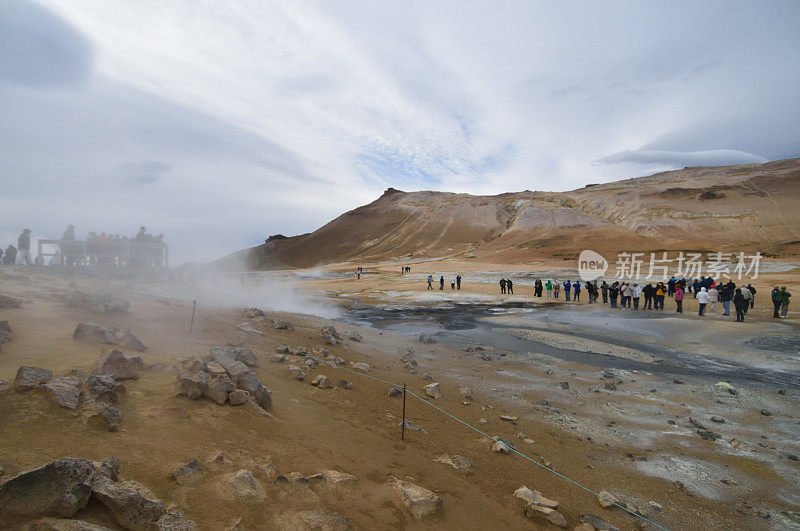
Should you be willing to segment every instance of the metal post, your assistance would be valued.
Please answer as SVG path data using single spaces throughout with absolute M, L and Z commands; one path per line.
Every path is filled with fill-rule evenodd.
M 404 436 L 406 421 L 405 415 L 406 407 L 406 385 L 404 382 L 403 387 L 403 399 L 402 418 L 402 422 L 401 427 L 402 425 L 401 434 L 401 440 L 404 440 Z
M 193 303 L 193 308 L 191 320 L 190 324 L 190 328 L 189 333 L 191 334 L 193 327 L 193 323 L 195 315 L 196 305 L 196 300 L 194 300 Z

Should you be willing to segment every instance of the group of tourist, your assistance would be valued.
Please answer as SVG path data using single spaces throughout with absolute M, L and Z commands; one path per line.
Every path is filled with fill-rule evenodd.
M 458 274 L 451 278 L 450 283 L 451 290 L 461 290 L 462 275 Z M 433 287 L 434 279 L 433 275 L 429 274 L 427 278 L 427 289 L 432 291 Z M 441 275 L 438 282 L 439 286 L 439 290 L 444 290 L 445 280 L 443 275 Z
M 15 265 L 18 263 L 21 265 L 34 265 L 30 251 L 30 240 L 31 230 L 26 228 L 21 233 L 18 238 L 16 247 L 11 243 L 4 251 L 0 246 L 0 259 L 3 265 Z

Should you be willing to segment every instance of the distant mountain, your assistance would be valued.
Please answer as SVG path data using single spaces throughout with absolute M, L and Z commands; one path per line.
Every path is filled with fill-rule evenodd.
M 702 250 L 754 251 L 783 256 L 800 254 L 800 158 L 765 163 L 716 167 L 696 167 L 592 186 L 567 192 L 523 192 L 486 196 L 427 191 L 407 193 L 390 188 L 374 202 L 346 213 L 313 232 L 295 237 L 273 236 L 262 245 L 221 258 L 216 264 L 260 269 L 306 267 L 343 262 L 370 262 L 401 258 L 406 260 L 445 257 L 473 258 L 490 262 L 526 263 L 544 258 L 574 259 L 583 248 L 605 251 Z

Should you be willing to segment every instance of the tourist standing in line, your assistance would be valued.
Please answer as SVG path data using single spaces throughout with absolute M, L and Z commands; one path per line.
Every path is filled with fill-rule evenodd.
M 771 292 L 771 299 L 774 305 L 774 309 L 773 318 L 779 318 L 780 316 L 779 312 L 781 307 L 782 297 L 780 293 L 780 290 L 776 285 Z
M 735 308 L 736 314 L 736 322 L 744 322 L 745 310 L 744 312 L 745 305 L 750 303 L 746 301 L 741 288 L 736 288 L 735 293 L 733 297 L 733 303 Z M 746 288 L 743 290 L 746 291 Z
M 655 289 L 654 300 L 654 305 L 655 309 L 662 310 L 664 309 L 664 301 L 666 294 L 666 287 L 663 282 L 658 282 Z
M 746 286 L 751 293 L 750 304 L 750 309 L 754 309 L 754 300 L 756 292 L 756 289 L 749 284 Z
M 780 302 L 781 318 L 788 318 L 788 308 L 790 300 L 791 295 L 786 286 L 782 286 L 780 292 L 780 298 L 781 296 Z
M 553 285 L 554 297 L 556 300 L 559 299 L 559 295 L 561 287 L 561 286 L 560 282 L 556 279 Z
M 724 310 L 723 315 L 728 317 L 730 314 L 730 304 L 733 297 L 733 293 L 731 289 L 726 285 L 722 285 L 719 294 L 719 298 Z
M 574 295 L 573 300 L 575 301 L 579 301 L 580 299 L 581 287 L 579 280 L 576 280 L 574 284 L 573 285 L 573 291 Z
M 572 285 L 569 279 L 568 280 L 564 282 L 565 301 L 569 302 L 570 301 L 571 289 Z
M 744 305 L 742 309 L 744 314 L 746 315 L 750 307 L 751 300 L 752 298 L 752 294 L 750 290 L 744 285 L 741 289 L 741 294 L 744 300 Z
M 683 309 L 682 305 L 684 296 L 683 288 L 681 284 L 676 284 L 674 292 L 674 299 L 676 302 L 676 313 L 683 313 Z
M 709 304 L 711 304 L 710 311 L 714 311 L 717 303 L 719 300 L 719 290 L 713 285 L 708 291 Z
M 444 288 L 444 279 L 443 275 L 441 275 L 439 281 L 439 290 L 443 290 Z
M 642 287 L 637 284 L 639 283 L 634 283 L 633 292 L 633 308 L 637 310 L 638 310 L 639 306 L 640 298 L 642 294 Z
M 619 283 L 615 282 L 608 288 L 610 304 L 610 308 L 617 308 L 617 299 L 619 292 L 618 284 Z
M 17 248 L 19 253 L 19 265 L 33 265 L 33 264 L 30 252 L 30 237 L 31 229 L 24 229 L 18 238 L 18 244 Z
M 456 276 L 456 286 L 457 290 L 461 290 L 461 285 L 462 277 L 460 274 Z
M 699 310 L 698 315 L 700 316 L 704 316 L 706 307 L 708 303 L 709 298 L 707 290 L 705 287 L 702 287 L 697 295 L 697 298 L 699 306 Z
M 545 285 L 546 296 L 546 300 L 551 300 L 552 296 L 553 284 L 549 278 Z
M 603 280 L 601 286 L 600 286 L 602 294 L 603 300 L 603 304 L 607 304 L 608 302 L 608 291 L 609 287 L 605 280 Z

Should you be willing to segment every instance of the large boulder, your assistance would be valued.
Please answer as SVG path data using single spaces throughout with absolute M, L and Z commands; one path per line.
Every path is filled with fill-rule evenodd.
M 229 393 L 235 390 L 235 384 L 227 374 L 221 374 L 209 382 L 206 390 L 203 395 L 221 405 L 227 402 Z
M 88 400 L 84 405 L 81 412 L 81 418 L 84 423 L 89 426 L 96 429 L 110 431 L 116 431 L 120 425 L 124 417 L 122 411 L 115 407 L 103 402 L 97 402 L 93 400 Z
M 113 374 L 101 374 L 99 375 L 91 375 L 87 378 L 86 387 L 88 393 L 93 399 L 115 403 L 119 401 L 125 394 L 126 390 L 125 386 L 116 381 Z
M 176 394 L 186 396 L 192 400 L 197 400 L 207 392 L 211 378 L 207 373 L 201 372 L 194 374 L 183 372 L 177 374 L 176 389 Z
M 441 498 L 430 490 L 412 483 L 400 480 L 397 478 L 390 476 L 390 480 L 393 484 L 393 487 L 400 496 L 402 502 L 410 511 L 414 517 L 418 520 L 435 513 L 440 510 L 443 503 Z
M 75 376 L 66 376 L 52 379 L 43 385 L 43 388 L 47 390 L 56 403 L 63 408 L 76 412 L 77 410 L 81 394 L 80 385 L 81 383 L 79 378 Z
M 0 515 L 21 516 L 56 515 L 68 518 L 87 505 L 91 492 L 91 485 L 95 475 L 95 468 L 91 460 L 68 458 L 57 460 L 34 470 L 22 473 L 10 479 L 0 486 Z
M 164 512 L 164 503 L 145 487 L 134 481 L 127 480 L 115 482 L 105 476 L 95 477 L 91 487 L 91 494 L 109 509 L 119 525 L 126 529 L 147 531 L 160 519 Z
M 11 328 L 7 320 L 0 320 L 0 344 L 11 341 Z
M 92 372 L 93 375 L 111 375 L 115 380 L 138 379 L 139 377 L 138 371 L 144 368 L 144 364 L 140 356 L 125 356 L 120 350 L 112 349 L 98 361 Z
M 237 387 L 248 392 L 255 402 L 264 410 L 270 410 L 272 405 L 271 396 L 271 392 L 267 389 L 253 372 L 249 371 L 237 375 L 236 382 Z
M 103 327 L 95 323 L 89 322 L 85 322 L 77 325 L 73 335 L 73 339 L 82 342 L 96 344 L 96 343 L 105 344 L 114 344 L 115 337 L 114 336 L 117 329 Z
M 39 388 L 40 387 L 52 379 L 53 373 L 49 370 L 35 367 L 25 366 L 20 366 L 15 377 L 14 387 L 16 391 L 21 392 Z
M 320 337 L 328 344 L 333 345 L 337 345 L 344 337 L 336 330 L 334 326 L 330 325 L 322 326 Z
M 21 300 L 16 298 L 4 295 L 0 295 L 0 308 L 6 309 L 13 308 L 17 308 L 21 307 Z

